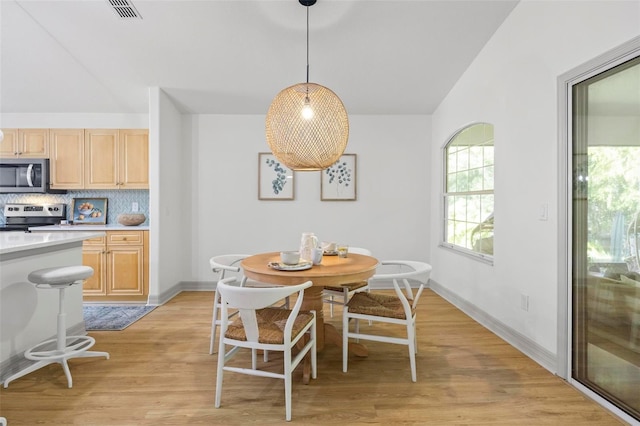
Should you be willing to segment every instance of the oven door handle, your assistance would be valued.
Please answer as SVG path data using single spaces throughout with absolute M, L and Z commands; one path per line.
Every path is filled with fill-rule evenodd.
M 27 170 L 26 176 L 27 180 L 27 184 L 29 187 L 33 187 L 33 181 L 32 177 L 33 173 L 33 164 L 29 164 Z

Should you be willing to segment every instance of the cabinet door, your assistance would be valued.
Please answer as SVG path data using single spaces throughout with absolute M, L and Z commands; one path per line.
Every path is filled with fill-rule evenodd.
M 3 135 L 4 133 L 4 138 L 2 142 L 0 142 L 0 157 L 5 158 L 10 157 L 15 158 L 18 154 L 19 151 L 18 146 L 19 137 L 18 139 L 18 129 L 2 129 Z
M 85 245 L 83 247 L 83 265 L 92 267 L 94 270 L 94 275 L 86 280 L 83 285 L 83 295 L 92 296 L 103 296 L 107 294 L 106 277 L 107 270 L 105 265 L 106 259 L 106 251 L 105 246 L 95 245 Z
M 120 188 L 127 189 L 147 189 L 149 186 L 149 160 L 148 137 L 148 130 L 144 129 L 131 129 L 129 130 L 119 130 L 119 137 L 120 140 L 119 177 Z
M 107 291 L 109 295 L 144 295 L 144 278 L 143 274 L 144 254 L 143 246 L 108 246 L 107 256 L 109 269 L 108 278 L 108 287 Z
M 58 189 L 84 189 L 84 131 L 81 129 L 51 129 L 50 132 L 49 152 L 50 156 L 50 180 L 51 188 Z
M 20 129 L 18 134 L 19 138 L 20 157 L 41 158 L 49 158 L 49 129 Z
M 119 188 L 118 168 L 119 155 L 118 150 L 118 130 L 112 129 L 87 129 L 85 132 L 85 189 L 115 189 Z

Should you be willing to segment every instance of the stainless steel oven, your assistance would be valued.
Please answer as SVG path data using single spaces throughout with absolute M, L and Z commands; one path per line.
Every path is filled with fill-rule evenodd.
M 5 221 L 5 225 L 0 225 L 0 231 L 20 231 L 27 232 L 30 227 L 50 225 L 59 225 L 62 220 L 66 220 L 66 205 L 61 203 L 49 204 L 23 204 L 9 203 L 4 206 L 3 211 Z

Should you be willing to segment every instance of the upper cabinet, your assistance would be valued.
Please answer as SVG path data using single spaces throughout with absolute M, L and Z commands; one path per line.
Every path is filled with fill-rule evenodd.
M 50 157 L 51 187 L 55 189 L 149 189 L 148 129 L 51 129 Z
M 5 158 L 49 158 L 49 138 L 50 134 L 49 129 L 2 129 L 4 134 L 4 138 L 0 145 L 0 157 Z
M 107 189 L 118 188 L 118 129 L 85 129 L 85 154 L 84 158 L 85 168 L 85 188 L 90 189 Z
M 65 189 L 69 190 L 84 189 L 84 148 L 85 146 L 83 129 L 50 129 L 50 185 L 52 189 Z
M 149 155 L 148 130 L 144 129 L 129 129 L 127 130 L 119 130 L 119 145 L 120 149 L 119 156 L 119 168 L 120 184 L 122 189 L 149 189 Z
M 136 129 L 86 129 L 85 134 L 85 189 L 147 189 L 149 185 L 148 177 L 149 173 L 148 146 L 148 131 Z

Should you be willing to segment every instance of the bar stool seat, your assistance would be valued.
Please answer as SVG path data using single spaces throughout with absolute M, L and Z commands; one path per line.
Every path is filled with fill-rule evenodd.
M 87 266 L 66 266 L 41 269 L 31 272 L 28 276 L 28 280 L 40 289 L 59 289 L 59 310 L 57 318 L 57 338 L 42 342 L 26 350 L 24 354 L 25 358 L 36 362 L 4 380 L 4 389 L 12 381 L 52 363 L 58 363 L 62 365 L 68 382 L 68 387 L 72 388 L 72 379 L 68 365 L 67 360 L 71 358 L 103 356 L 109 360 L 109 352 L 88 351 L 95 343 L 95 338 L 88 336 L 66 336 L 66 314 L 64 310 L 64 301 L 65 289 L 73 285 L 81 285 L 84 280 L 92 276 L 94 272 L 92 268 Z M 55 345 L 55 349 L 51 349 Z

